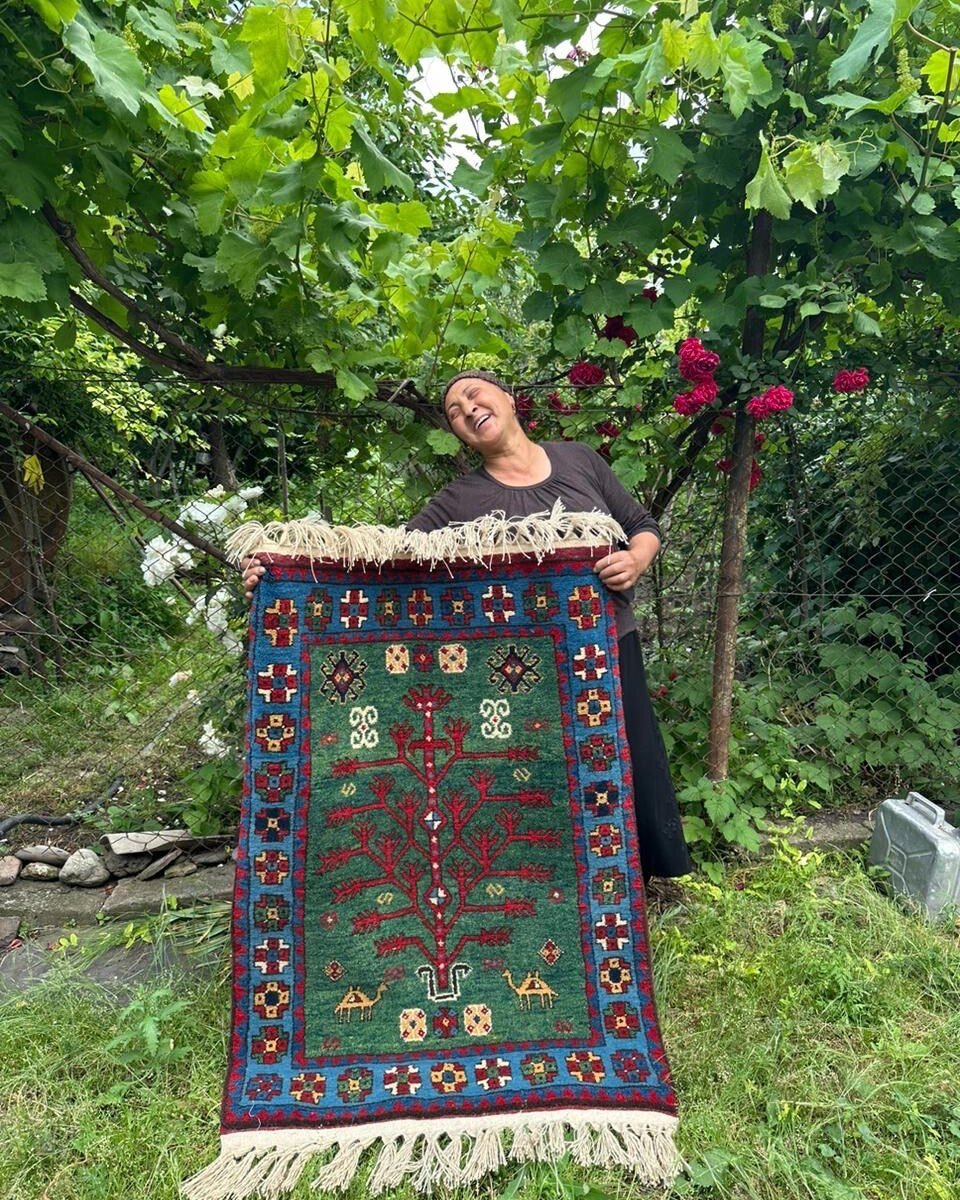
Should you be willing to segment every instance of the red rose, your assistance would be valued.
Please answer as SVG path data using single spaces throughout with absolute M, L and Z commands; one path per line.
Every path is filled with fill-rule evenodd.
M 578 387 L 596 386 L 603 382 L 605 375 L 604 369 L 598 365 L 579 359 L 568 371 L 568 379 L 571 384 Z
M 608 340 L 619 339 L 627 346 L 632 345 L 637 339 L 637 334 L 633 328 L 625 324 L 622 316 L 608 317 L 600 336 Z
M 870 377 L 867 369 L 862 367 L 854 369 L 845 369 L 838 371 L 833 380 L 833 390 L 837 393 L 855 393 L 863 390 L 870 384 Z
M 719 356 L 713 352 L 706 349 L 698 338 L 688 338 L 680 346 L 678 352 L 678 368 L 681 376 L 690 382 L 699 383 L 711 379 L 713 374 L 720 362 Z

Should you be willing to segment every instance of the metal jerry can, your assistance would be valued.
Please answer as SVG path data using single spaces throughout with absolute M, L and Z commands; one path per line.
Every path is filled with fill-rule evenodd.
M 887 798 L 878 808 L 869 853 L 869 862 L 886 868 L 889 872 L 889 887 L 894 893 L 910 897 L 931 918 L 936 918 L 948 906 L 960 906 L 960 832 L 946 821 L 944 810 L 917 792 L 910 792 L 905 800 Z

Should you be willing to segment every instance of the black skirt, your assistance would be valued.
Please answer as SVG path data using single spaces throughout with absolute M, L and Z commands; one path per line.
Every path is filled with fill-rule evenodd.
M 652 876 L 673 877 L 684 875 L 692 869 L 688 850 L 684 841 L 678 803 L 672 782 L 665 748 L 650 698 L 639 637 L 635 630 L 619 638 L 619 655 L 625 726 L 631 757 L 637 825 L 641 864 L 645 880 Z

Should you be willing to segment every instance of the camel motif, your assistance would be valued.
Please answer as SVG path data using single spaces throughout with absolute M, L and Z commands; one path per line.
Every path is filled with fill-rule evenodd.
M 339 1022 L 350 1022 L 354 1011 L 359 1010 L 360 1021 L 371 1019 L 373 1006 L 380 1001 L 388 986 L 385 982 L 381 982 L 372 998 L 355 986 L 351 986 L 344 995 L 340 1002 L 335 1006 L 335 1013 Z
M 553 1001 L 559 995 L 546 982 L 541 979 L 539 971 L 529 972 L 519 985 L 515 984 L 510 969 L 505 969 L 501 974 L 511 989 L 518 997 L 521 1008 L 527 1011 L 531 1010 L 532 998 L 539 997 L 541 1009 L 545 1007 L 553 1008 Z

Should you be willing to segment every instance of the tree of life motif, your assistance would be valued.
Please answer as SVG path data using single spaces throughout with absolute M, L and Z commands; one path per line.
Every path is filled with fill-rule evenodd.
M 351 901 L 368 889 L 395 888 L 407 902 L 394 911 L 367 910 L 353 917 L 353 933 L 361 935 L 379 932 L 387 925 L 399 921 L 403 930 L 380 937 L 375 944 L 378 958 L 416 949 L 427 961 L 419 970 L 431 999 L 458 998 L 460 979 L 471 969 L 457 960 L 470 942 L 493 947 L 511 942 L 511 929 L 493 918 L 491 925 L 474 932 L 457 930 L 467 915 L 490 914 L 506 919 L 529 918 L 537 911 L 533 898 L 505 894 L 504 880 L 544 883 L 553 877 L 552 865 L 504 860 L 510 850 L 521 846 L 559 848 L 561 835 L 554 829 L 528 828 L 525 810 L 551 806 L 550 791 L 527 787 L 496 791 L 496 775 L 482 765 L 491 760 L 526 763 L 539 757 L 536 747 L 519 745 L 487 750 L 469 750 L 464 746 L 471 724 L 460 718 L 449 719 L 438 734 L 435 718 L 453 699 L 439 686 L 410 687 L 401 700 L 420 722 L 420 731 L 404 721 L 388 730 L 396 752 L 390 756 L 366 761 L 350 758 L 332 764 L 335 778 L 377 771 L 368 784 L 369 799 L 335 808 L 325 816 L 329 826 L 351 823 L 352 845 L 322 854 L 320 870 L 323 874 L 353 864 L 357 872 L 332 886 L 334 903 Z M 448 776 L 455 765 L 475 762 L 478 768 L 468 776 L 469 790 L 449 784 Z M 490 902 L 477 903 L 476 888 L 495 879 L 498 885 L 487 891 Z M 406 773 L 411 786 L 397 795 L 396 772 Z M 388 829 L 379 831 L 368 815 L 384 813 Z

